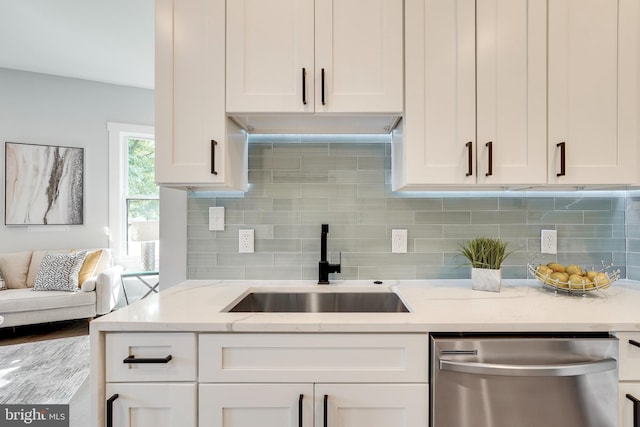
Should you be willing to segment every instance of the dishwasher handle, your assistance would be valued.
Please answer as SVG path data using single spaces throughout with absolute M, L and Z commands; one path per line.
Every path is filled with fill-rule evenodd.
M 519 376 L 546 376 L 550 377 L 565 376 L 577 376 L 613 370 L 617 368 L 617 360 L 612 358 L 608 358 L 594 361 L 564 364 L 536 365 L 523 365 L 501 364 L 474 362 L 465 362 L 440 359 L 440 370 L 464 373 L 484 375 Z

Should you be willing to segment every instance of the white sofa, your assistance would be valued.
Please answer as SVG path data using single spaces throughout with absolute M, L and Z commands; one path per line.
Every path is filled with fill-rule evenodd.
M 0 254 L 0 273 L 4 279 L 7 289 L 0 290 L 0 328 L 41 323 L 94 317 L 112 311 L 120 299 L 122 292 L 121 278 L 122 266 L 111 266 L 111 255 L 108 249 L 88 250 L 87 254 L 94 254 L 95 265 L 87 265 L 91 257 L 87 256 L 80 272 L 77 291 L 50 290 L 33 290 L 42 261 L 47 253 L 69 253 L 73 251 L 31 251 Z M 42 284 L 42 276 L 38 279 Z

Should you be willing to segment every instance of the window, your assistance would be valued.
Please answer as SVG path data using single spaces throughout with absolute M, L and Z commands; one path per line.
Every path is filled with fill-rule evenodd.
M 110 244 L 116 261 L 131 270 L 148 270 L 157 271 L 158 249 L 157 245 L 159 228 L 159 189 L 154 180 L 154 167 L 155 151 L 154 128 L 147 126 L 133 125 L 118 123 L 108 123 L 110 154 L 109 181 L 110 185 L 109 204 L 109 228 Z

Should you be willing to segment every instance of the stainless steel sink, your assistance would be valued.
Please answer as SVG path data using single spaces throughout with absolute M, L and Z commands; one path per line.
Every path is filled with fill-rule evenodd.
M 333 312 L 350 313 L 354 312 L 363 313 L 410 312 L 398 296 L 392 292 L 252 292 L 247 295 L 229 310 L 229 312 L 290 312 L 303 313 L 307 312 L 318 313 Z

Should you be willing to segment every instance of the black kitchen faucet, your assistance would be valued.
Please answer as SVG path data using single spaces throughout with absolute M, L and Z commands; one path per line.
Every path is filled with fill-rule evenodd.
M 328 224 L 322 224 L 321 233 L 321 258 L 319 262 L 319 277 L 318 284 L 329 284 L 329 273 L 341 273 L 341 264 L 330 264 L 327 259 L 327 236 L 329 232 L 329 228 Z

